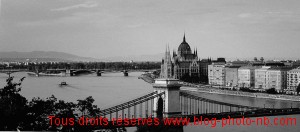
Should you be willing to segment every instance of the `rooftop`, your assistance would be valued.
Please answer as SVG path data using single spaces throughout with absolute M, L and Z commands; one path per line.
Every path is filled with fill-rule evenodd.
M 267 70 L 291 70 L 293 68 L 291 67 L 272 67 Z
M 238 69 L 258 69 L 263 67 L 260 66 L 243 66 Z
M 289 71 L 291 72 L 300 72 L 300 68 L 296 68 L 291 70 Z

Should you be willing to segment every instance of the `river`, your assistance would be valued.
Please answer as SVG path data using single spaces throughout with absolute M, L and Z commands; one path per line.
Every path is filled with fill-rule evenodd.
M 121 102 L 132 99 L 153 91 L 152 86 L 142 80 L 138 79 L 138 76 L 142 74 L 141 72 L 130 72 L 128 77 L 124 77 L 121 72 L 115 73 L 103 73 L 101 77 L 98 77 L 94 74 L 70 77 L 33 77 L 29 76 L 24 71 L 19 73 L 13 73 L 12 76 L 15 76 L 15 81 L 24 76 L 26 77 L 22 85 L 22 89 L 21 94 L 29 100 L 30 100 L 34 97 L 38 97 L 45 98 L 54 95 L 60 100 L 76 102 L 76 100 L 85 98 L 91 95 L 95 100 L 95 104 L 102 109 L 119 104 Z M 224 95 L 205 93 L 198 93 L 200 96 L 220 101 L 237 104 L 262 107 L 265 105 L 267 107 L 286 108 L 295 107 L 300 107 L 300 102 L 296 102 L 268 99 L 262 99 L 247 97 L 243 97 Z M 248 126 L 230 126 L 222 128 L 219 123 L 214 129 L 209 126 L 186 126 L 182 129 L 186 132 L 211 131 L 220 131 L 224 132 L 231 131 L 241 131 L 245 132 L 262 131 L 270 131 L 274 132 L 289 131 L 296 131 L 300 129 L 300 125 L 294 126 L 258 126 L 254 125 Z M 5 81 L 8 75 L 0 73 L 0 85 L 2 88 L 5 84 Z M 278 117 L 296 117 L 299 124 L 300 115 L 290 115 L 288 116 L 281 116 L 269 117 L 272 119 Z M 63 81 L 67 82 L 69 85 L 62 87 L 58 85 Z M 128 131 L 134 131 L 134 128 L 128 128 Z

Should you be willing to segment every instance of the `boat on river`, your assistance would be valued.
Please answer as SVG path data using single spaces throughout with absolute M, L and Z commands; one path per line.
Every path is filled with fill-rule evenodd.
M 63 81 L 58 85 L 63 86 L 69 85 L 64 81 Z

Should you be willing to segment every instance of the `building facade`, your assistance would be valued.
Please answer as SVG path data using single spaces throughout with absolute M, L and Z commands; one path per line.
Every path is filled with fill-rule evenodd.
M 224 63 L 213 63 L 210 65 L 208 65 L 208 75 L 209 83 L 210 85 L 214 85 L 225 86 L 225 67 Z
M 249 88 L 254 87 L 255 83 L 255 67 L 250 66 L 246 66 L 244 67 L 240 67 L 238 70 L 238 87 L 245 88 Z
M 267 70 L 271 67 L 265 66 L 262 67 L 257 69 L 255 69 L 255 87 L 256 89 L 265 90 L 267 89 L 267 80 L 266 82 L 267 74 Z
M 290 70 L 287 73 L 287 89 L 285 89 L 286 94 L 287 93 L 290 93 L 295 94 L 296 92 L 297 86 L 299 85 L 300 81 L 300 69 L 298 68 Z
M 238 68 L 241 66 L 226 66 L 225 69 L 225 85 L 231 87 L 237 87 L 238 85 Z
M 208 82 L 208 65 L 212 64 L 212 62 L 210 58 L 206 59 L 203 59 L 201 60 L 199 65 L 200 67 L 200 82 L 207 84 Z
M 288 67 L 273 67 L 275 68 L 271 68 L 267 70 L 266 80 L 267 84 L 267 89 L 274 88 L 278 92 L 283 92 L 287 87 L 287 72 L 292 69 Z
M 200 80 L 200 67 L 198 58 L 197 54 L 197 50 L 192 51 L 188 43 L 186 41 L 185 36 L 184 34 L 183 41 L 179 46 L 176 54 L 174 51 L 172 58 L 171 55 L 170 50 L 167 46 L 164 59 L 162 61 L 160 78 L 172 78 L 179 79 L 185 81 L 199 82 Z

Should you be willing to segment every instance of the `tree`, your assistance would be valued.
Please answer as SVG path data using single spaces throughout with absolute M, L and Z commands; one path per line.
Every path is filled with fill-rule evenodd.
M 48 116 L 50 115 L 54 115 L 57 113 L 55 112 L 56 110 L 55 106 L 57 99 L 53 94 L 52 96 L 45 99 L 45 100 L 38 97 L 39 98 L 33 98 L 28 104 L 27 114 L 26 119 L 26 124 L 24 124 L 24 129 L 27 130 L 48 130 L 50 126 L 49 123 Z
M 269 88 L 271 89 L 267 89 L 266 92 L 270 94 L 277 94 L 277 90 L 276 92 L 275 88 Z
M 0 89 L 0 130 L 7 130 L 11 131 L 15 130 L 23 124 L 21 123 L 25 120 L 26 112 L 26 107 L 27 102 L 26 98 L 19 94 L 21 90 L 21 84 L 25 77 L 21 78 L 18 83 L 12 81 L 14 77 L 10 77 L 5 81 L 7 82 L 6 86 L 2 89 Z
M 0 89 L 0 131 L 14 131 L 18 129 L 27 131 L 31 130 L 37 131 L 50 130 L 54 131 L 58 130 L 65 131 L 74 131 L 74 127 L 78 131 L 92 131 L 92 127 L 88 126 L 83 127 L 79 125 L 75 122 L 74 126 L 70 126 L 66 125 L 62 127 L 54 125 L 50 125 L 49 116 L 54 116 L 61 119 L 73 118 L 76 120 L 80 117 L 75 113 L 79 111 L 83 113 L 81 114 L 88 117 L 96 117 L 100 113 L 100 109 L 95 105 L 93 105 L 94 99 L 90 96 L 83 100 L 78 100 L 77 105 L 71 102 L 67 102 L 60 100 L 58 101 L 54 95 L 45 99 L 42 99 L 38 97 L 33 99 L 28 103 L 25 97 L 24 97 L 18 93 L 21 91 L 21 84 L 25 77 L 21 78 L 18 83 L 13 82 L 13 77 L 10 77 L 6 80 L 7 84 L 4 88 Z
M 100 110 L 96 105 L 93 105 L 94 100 L 95 101 L 92 97 L 93 96 L 90 96 L 85 99 L 83 100 L 76 100 L 78 101 L 77 106 L 79 110 L 82 114 L 84 116 L 96 116 L 98 112 L 99 114 Z
M 55 116 L 57 118 L 69 119 L 71 118 L 76 119 L 78 116 L 79 115 L 75 114 L 76 108 L 76 104 L 75 104 L 71 102 L 67 102 L 60 100 L 55 104 L 56 113 Z M 72 129 L 75 130 L 72 128 L 79 127 L 78 123 L 75 121 L 73 126 L 68 125 L 63 127 L 62 127 L 61 131 L 72 131 Z M 57 130 L 57 126 L 52 125 L 52 130 Z

